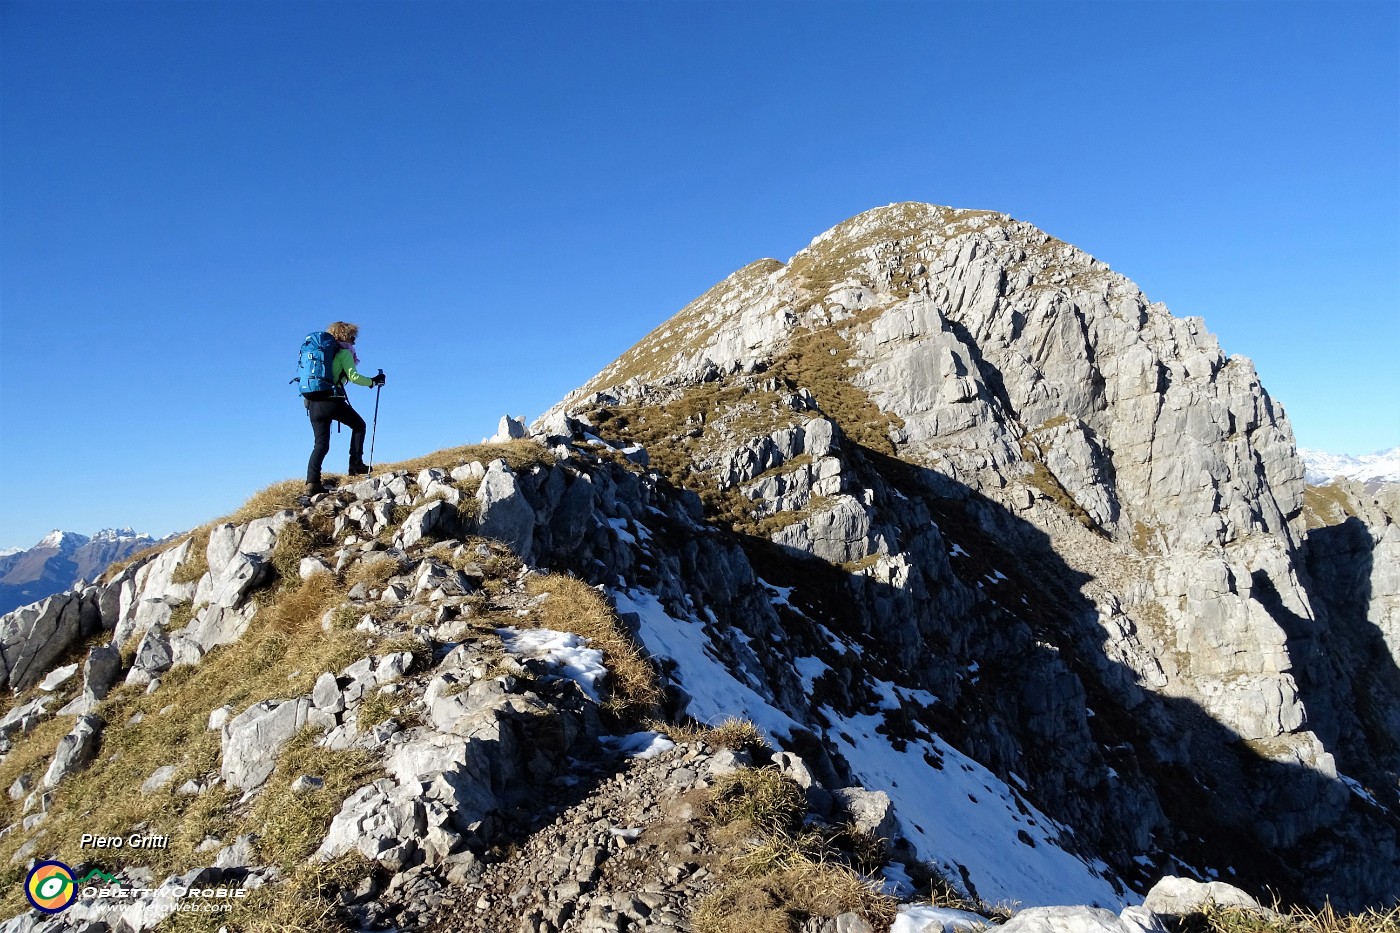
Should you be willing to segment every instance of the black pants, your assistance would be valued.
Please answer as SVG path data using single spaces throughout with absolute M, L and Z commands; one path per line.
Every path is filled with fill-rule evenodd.
M 331 426 L 332 421 L 340 422 L 351 430 L 349 462 L 352 467 L 362 464 L 366 426 L 365 422 L 342 396 L 323 400 L 306 399 L 306 405 L 314 436 L 314 445 L 307 465 L 306 483 L 320 483 L 323 462 L 329 450 Z

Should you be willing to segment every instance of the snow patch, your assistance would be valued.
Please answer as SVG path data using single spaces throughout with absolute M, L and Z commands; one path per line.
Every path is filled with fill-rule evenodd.
M 840 746 L 856 780 L 868 789 L 885 791 L 891 799 L 901 834 L 913 845 L 918 857 L 937 866 L 945 878 L 958 879 L 963 868 L 986 902 L 1016 901 L 1025 906 L 1081 904 L 1120 909 L 1129 903 L 1107 878 L 1112 872 L 1099 860 L 1087 862 L 1060 847 L 1059 841 L 1069 830 L 1035 809 L 987 769 L 937 737 L 907 739 L 901 752 L 876 730 L 885 723 L 883 715 L 842 716 L 828 708 L 821 709 L 831 724 L 829 735 Z
M 811 656 L 795 658 L 794 666 L 803 682 L 806 691 L 809 695 L 813 690 L 815 681 L 831 668 L 819 658 Z
M 902 905 L 889 933 L 954 933 L 979 930 L 993 926 L 991 921 L 977 914 L 967 911 L 923 905 Z
M 1135 896 L 1118 892 L 1104 862 L 1086 862 L 1059 846 L 1070 831 L 1032 807 L 992 773 L 935 736 L 905 739 L 900 752 L 877 729 L 885 724 L 884 714 L 844 716 L 823 707 L 820 711 L 831 724 L 827 736 L 849 764 L 856 784 L 889 794 L 901 834 L 911 843 L 918 858 L 936 865 L 946 878 L 959 878 L 963 869 L 984 900 L 1018 902 L 1025 906 L 1051 906 L 1075 903 L 1122 909 Z M 654 594 L 642 589 L 618 589 L 611 592 L 619 612 L 637 615 L 639 637 L 653 658 L 677 662 L 672 676 L 688 697 L 687 713 L 711 725 L 735 716 L 746 717 L 769 736 L 787 738 L 799 724 L 777 707 L 775 701 L 738 677 L 721 660 L 703 622 L 693 617 L 677 618 L 668 613 Z M 935 696 L 877 680 L 873 685 L 887 708 L 907 702 L 937 703 Z M 805 672 L 816 670 L 808 660 Z
M 523 630 L 507 627 L 495 629 L 507 651 L 517 657 L 541 660 L 559 665 L 562 675 L 578 683 L 587 695 L 596 702 L 602 702 L 597 687 L 608 674 L 601 651 L 587 647 L 587 639 L 576 634 L 544 629 Z
M 676 747 L 675 742 L 655 731 L 643 731 L 624 736 L 604 738 L 603 743 L 629 758 L 650 759 Z
M 637 544 L 638 540 L 628 529 L 629 521 L 624 518 L 611 518 L 606 521 L 617 536 L 620 541 L 626 544 L 633 545 Z
M 735 716 L 747 718 L 770 737 L 789 737 L 799 724 L 774 706 L 772 701 L 735 676 L 718 657 L 702 622 L 694 618 L 676 619 L 669 614 L 654 594 L 643 590 L 616 590 L 611 593 L 619 613 L 635 613 L 639 619 L 639 636 L 648 652 L 655 658 L 676 661 L 675 681 L 689 698 L 685 712 L 698 721 L 714 726 Z

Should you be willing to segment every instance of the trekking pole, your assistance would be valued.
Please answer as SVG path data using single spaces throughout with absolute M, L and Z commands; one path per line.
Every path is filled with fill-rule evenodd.
M 370 456 L 368 466 L 371 476 L 373 467 L 375 437 L 377 433 L 377 417 L 379 405 L 379 397 L 383 387 L 382 383 L 376 386 L 376 400 L 373 421 Z M 377 371 L 379 376 L 383 375 L 382 368 Z

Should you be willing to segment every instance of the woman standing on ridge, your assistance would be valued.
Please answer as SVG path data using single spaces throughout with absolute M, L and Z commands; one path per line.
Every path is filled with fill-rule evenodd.
M 321 478 L 322 463 L 330 448 L 330 427 L 333 420 L 351 429 L 348 473 L 353 476 L 367 474 L 369 470 L 363 458 L 366 423 L 350 405 L 344 386 L 347 381 L 365 387 L 383 386 L 386 380 L 382 371 L 374 377 L 366 377 L 356 370 L 358 359 L 354 346 L 359 326 L 338 320 L 327 327 L 327 332 L 336 342 L 335 352 L 326 368 L 332 387 L 327 390 L 303 394 L 314 437 L 314 445 L 308 462 L 305 494 L 315 495 L 326 491 Z

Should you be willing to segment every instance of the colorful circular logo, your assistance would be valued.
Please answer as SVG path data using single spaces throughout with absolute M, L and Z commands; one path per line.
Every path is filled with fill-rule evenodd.
M 46 913 L 58 913 L 70 906 L 76 900 L 78 892 L 71 867 L 55 860 L 37 863 L 27 876 L 25 884 L 25 893 L 30 903 L 37 909 Z

